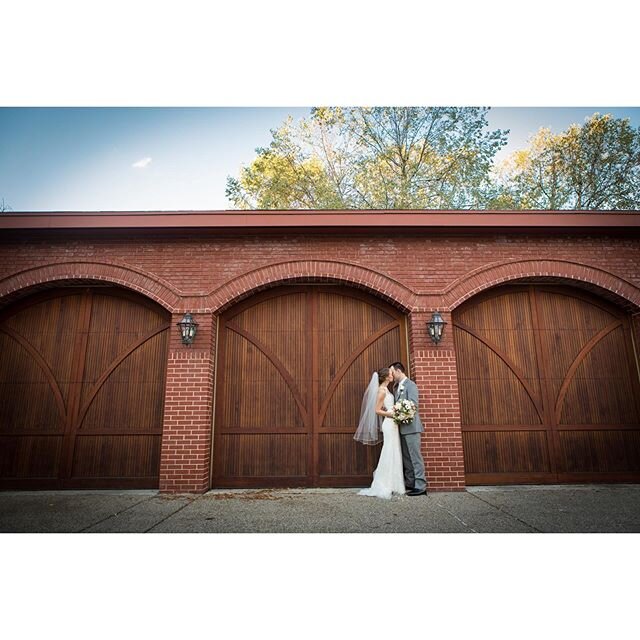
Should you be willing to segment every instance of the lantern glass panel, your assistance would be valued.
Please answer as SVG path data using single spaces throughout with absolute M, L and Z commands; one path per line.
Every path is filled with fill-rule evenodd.
M 197 329 L 197 323 L 193 319 L 190 313 L 185 313 L 184 317 L 177 324 L 179 328 L 181 337 L 183 344 L 190 345 L 193 341 L 195 337 Z

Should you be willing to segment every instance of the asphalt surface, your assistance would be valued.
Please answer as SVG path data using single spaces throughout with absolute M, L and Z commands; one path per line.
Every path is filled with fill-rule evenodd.
M 395 498 L 389 501 L 357 495 L 357 489 L 304 489 L 214 490 L 202 495 L 167 495 L 152 491 L 112 491 L 0 492 L 0 532 L 44 532 L 197 533 L 529 533 L 542 532 L 565 533 L 640 533 L 640 485 L 564 485 L 558 486 L 476 487 L 461 492 L 435 492 L 425 496 Z

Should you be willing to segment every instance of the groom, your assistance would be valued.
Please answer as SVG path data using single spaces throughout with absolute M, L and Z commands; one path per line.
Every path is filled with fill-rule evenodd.
M 409 496 L 426 495 L 426 484 L 424 464 L 420 449 L 421 445 L 421 434 L 424 430 L 417 410 L 415 416 L 411 423 L 399 425 L 403 462 L 405 485 L 407 487 Z M 412 400 L 419 409 L 419 395 L 417 385 L 405 375 L 405 366 L 399 361 L 389 365 L 395 382 L 394 397 L 395 402 L 404 399 Z

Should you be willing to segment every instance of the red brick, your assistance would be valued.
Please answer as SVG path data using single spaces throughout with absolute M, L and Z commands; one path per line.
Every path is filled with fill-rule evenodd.
M 456 356 L 450 313 L 473 295 L 499 283 L 534 276 L 587 289 L 632 311 L 635 343 L 640 346 L 640 240 L 634 235 L 616 235 L 593 231 L 588 236 L 561 232 L 548 235 L 528 233 L 486 232 L 480 237 L 459 233 L 421 235 L 389 231 L 384 237 L 367 232 L 306 235 L 295 232 L 257 235 L 248 229 L 243 235 L 215 235 L 192 232 L 125 234 L 111 231 L 3 234 L 0 240 L 0 302 L 1 306 L 51 283 L 107 281 L 139 292 L 172 312 L 160 474 L 161 491 L 206 491 L 211 458 L 217 315 L 241 299 L 282 282 L 337 282 L 369 291 L 408 313 L 409 371 L 421 389 L 421 413 L 425 429 L 423 448 L 429 484 L 433 490 L 459 490 L 464 488 L 464 466 Z M 191 349 L 181 344 L 175 324 L 189 310 L 199 324 L 197 341 Z M 437 308 L 448 324 L 441 344 L 433 347 L 425 333 L 425 323 Z

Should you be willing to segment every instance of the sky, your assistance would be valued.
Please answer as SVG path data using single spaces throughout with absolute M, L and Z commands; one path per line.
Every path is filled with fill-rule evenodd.
M 126 108 L 0 107 L 0 198 L 14 211 L 70 211 L 221 210 L 234 208 L 224 195 L 227 176 L 237 176 L 240 168 L 254 160 L 256 147 L 267 146 L 271 139 L 270 130 L 276 128 L 290 115 L 296 120 L 309 115 L 310 107 Z M 541 127 L 549 127 L 557 133 L 597 112 L 628 118 L 634 127 L 640 127 L 640 107 L 615 108 L 601 107 L 559 108 L 498 107 L 490 109 L 488 117 L 489 128 L 509 129 L 508 144 L 495 156 L 498 161 L 516 149 L 526 146 L 528 138 Z

